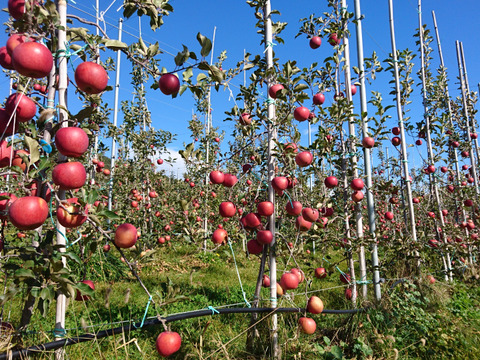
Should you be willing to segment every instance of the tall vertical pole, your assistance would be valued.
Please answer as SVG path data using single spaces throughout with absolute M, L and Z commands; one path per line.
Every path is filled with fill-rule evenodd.
M 458 60 L 459 75 L 461 87 L 462 99 L 465 120 L 466 122 L 467 140 L 470 145 L 472 141 L 470 127 L 470 114 L 467 101 L 466 87 L 465 84 L 464 73 L 461 58 L 460 46 L 460 42 L 456 40 L 457 62 Z M 476 192 L 477 199 L 480 193 L 479 189 L 477 173 L 475 157 L 472 151 L 469 151 L 470 158 L 471 164 L 472 175 L 474 179 L 475 190 Z
M 116 70 L 115 84 L 114 95 L 114 104 L 113 125 L 115 129 L 117 125 L 119 107 L 119 99 L 120 77 L 120 73 L 121 51 L 117 49 Z M 115 136 L 112 137 L 111 158 L 111 169 L 109 186 L 108 203 L 108 210 L 112 210 L 113 192 L 113 181 L 115 169 L 116 155 L 116 140 Z M 118 28 L 118 40 L 121 41 L 122 39 L 123 19 L 120 18 Z
M 58 58 L 59 80 L 58 92 L 59 122 L 61 127 L 66 127 L 68 118 L 67 107 L 67 88 L 68 84 L 67 77 L 67 58 L 63 56 Z M 67 4 L 66 0 L 57 0 L 57 8 L 60 20 L 60 26 L 57 31 L 58 49 L 60 53 L 65 53 L 67 40 L 66 38 L 67 18 Z M 65 334 L 66 295 L 59 290 L 56 300 L 56 313 L 54 335 L 57 338 L 63 338 Z M 64 253 L 66 250 L 65 228 L 57 220 L 56 227 L 56 245 L 59 246 L 59 252 Z M 64 360 L 64 348 L 55 351 L 55 360 Z M 60 189 L 57 195 L 61 201 L 65 199 L 65 191 Z M 64 267 L 66 267 L 66 258 L 62 255 L 62 262 Z M 66 157 L 59 154 L 59 161 L 65 161 Z
M 468 79 L 466 64 L 463 47 L 463 43 L 461 41 L 460 44 L 460 50 L 462 62 L 462 64 L 464 72 L 464 78 L 467 95 L 467 102 L 470 106 L 471 103 L 470 94 L 470 89 Z M 473 146 L 475 150 L 476 158 L 476 162 L 480 161 L 479 150 L 478 142 L 478 138 L 477 136 L 474 140 L 472 137 L 473 142 Z M 476 123 L 475 116 L 471 116 L 471 133 L 476 133 Z
M 364 170 L 366 177 L 366 184 L 367 206 L 369 229 L 373 241 L 372 250 L 372 255 L 373 277 L 375 298 L 378 300 L 381 299 L 380 276 L 379 269 L 378 250 L 376 238 L 376 232 L 375 213 L 373 193 L 372 169 L 371 158 L 372 153 L 369 148 L 363 147 L 364 159 Z M 363 38 L 362 15 L 360 5 L 360 0 L 355 0 L 356 37 L 357 41 L 357 60 L 360 73 L 359 81 L 360 83 L 360 96 L 362 128 L 362 137 L 368 136 L 368 132 L 367 101 L 367 95 L 365 77 Z M 367 297 L 367 285 L 362 285 L 362 293 L 363 297 Z M 360 274 L 365 281 L 366 269 L 360 268 Z M 365 258 L 364 250 L 362 246 L 363 254 L 363 258 Z M 362 257 L 362 252 L 359 256 Z
M 268 138 L 268 200 L 273 203 L 275 209 L 275 193 L 272 185 L 272 181 L 275 175 L 275 158 L 273 154 L 277 135 L 273 123 L 275 120 L 275 104 L 273 99 L 268 94 L 268 107 L 267 112 L 268 120 L 267 124 Z M 270 254 L 269 263 L 271 283 L 270 288 L 270 299 L 271 307 L 275 309 L 277 306 L 277 285 L 276 246 L 277 248 L 275 225 L 276 209 L 273 214 L 268 218 L 268 227 L 273 235 L 273 239 L 269 246 Z M 273 68 L 273 39 L 271 13 L 271 4 L 270 0 L 266 0 L 263 11 L 264 15 L 265 36 L 264 34 L 267 72 Z M 277 320 L 277 314 L 273 313 L 271 319 L 271 357 L 278 360 L 281 356 L 278 343 Z M 267 78 L 268 89 L 273 85 L 270 79 Z
M 430 125 L 430 117 L 428 114 L 428 103 L 425 72 L 425 60 L 424 39 L 422 15 L 422 11 L 421 0 L 418 0 L 418 10 L 419 32 L 419 36 L 421 59 L 421 69 L 422 91 L 424 110 L 424 115 L 425 121 L 428 158 L 430 165 L 435 165 L 431 136 Z M 437 236 L 441 242 L 442 238 L 443 238 L 444 243 L 447 243 L 446 237 L 443 231 L 445 228 L 445 221 L 443 216 L 441 203 L 436 180 L 435 175 L 431 174 L 429 176 L 434 195 L 435 201 L 441 224 L 441 232 L 436 227 Z M 441 253 L 442 261 L 444 265 L 444 277 L 447 282 L 452 276 L 450 269 L 450 253 L 446 252 L 446 257 Z
M 206 161 L 207 167 L 209 166 L 210 148 L 210 138 L 209 138 L 211 127 L 212 120 L 211 107 L 211 88 L 209 88 L 207 98 L 207 113 L 205 117 L 205 128 L 206 150 Z M 204 240 L 204 251 L 208 250 L 207 249 L 208 225 L 208 213 L 206 213 L 203 224 L 205 237 Z M 210 61 L 210 65 L 214 64 L 213 63 L 213 58 L 215 41 L 216 31 L 216 25 L 214 28 L 212 42 L 211 56 Z M 209 175 L 207 171 L 205 175 L 205 185 L 207 186 L 209 182 Z
M 395 36 L 394 23 L 393 0 L 389 0 L 389 17 L 393 66 L 394 66 L 395 84 L 396 102 L 398 121 L 401 134 L 401 142 L 403 169 L 405 179 L 409 213 L 411 235 L 413 242 L 417 242 L 417 238 L 415 217 L 411 187 L 411 179 L 409 173 L 407 151 L 404 122 L 403 121 L 403 113 L 401 101 L 399 71 L 397 53 Z M 420 265 L 420 260 L 418 254 L 416 253 L 418 268 Z

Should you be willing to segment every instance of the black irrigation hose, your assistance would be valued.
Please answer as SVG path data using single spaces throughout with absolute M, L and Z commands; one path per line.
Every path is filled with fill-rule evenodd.
M 86 334 L 76 337 L 62 339 L 39 345 L 31 346 L 27 348 L 18 350 L 10 351 L 0 354 L 0 360 L 24 358 L 29 355 L 37 354 L 44 351 L 52 351 L 67 346 L 98 339 L 126 332 L 137 330 L 141 327 L 141 322 L 125 324 L 120 327 L 100 331 L 95 334 Z M 304 312 L 306 309 L 296 308 L 224 308 L 226 309 L 204 310 L 200 310 L 172 315 L 159 319 L 146 320 L 143 324 L 142 328 L 150 326 L 162 324 L 162 322 L 169 322 L 211 315 L 224 314 L 249 313 L 267 313 L 271 312 L 286 313 L 297 313 Z M 364 309 L 354 309 L 352 310 L 324 310 L 323 313 L 328 314 L 352 314 L 364 311 Z

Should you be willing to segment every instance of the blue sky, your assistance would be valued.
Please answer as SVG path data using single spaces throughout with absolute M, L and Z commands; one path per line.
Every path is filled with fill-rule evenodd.
M 141 27 L 143 39 L 151 43 L 157 41 L 165 52 L 176 54 L 184 44 L 195 51 L 199 50 L 195 35 L 199 32 L 211 38 L 216 27 L 214 56 L 226 49 L 228 57 L 224 68 L 231 67 L 242 59 L 244 50 L 253 54 L 263 53 L 259 36 L 256 32 L 253 10 L 242 0 L 216 0 L 190 1 L 170 0 L 175 12 L 165 18 L 165 25 L 155 32 L 150 31 L 146 20 Z M 423 2 L 423 21 L 433 32 L 432 9 L 436 12 L 445 59 L 450 79 L 450 90 L 453 96 L 459 95 L 455 81 L 458 74 L 455 46 L 455 40 L 463 41 L 470 83 L 476 91 L 480 73 L 476 69 L 479 27 L 478 16 L 480 5 L 478 1 L 468 0 L 458 1 L 430 0 Z M 323 58 L 331 54 L 333 48 L 325 42 L 316 50 L 309 49 L 307 37 L 294 38 L 299 28 L 299 19 L 314 13 L 318 15 L 327 10 L 326 1 L 308 1 L 272 0 L 272 7 L 282 13 L 273 20 L 288 22 L 287 30 L 282 34 L 285 44 L 275 46 L 275 54 L 282 64 L 288 60 L 296 60 L 300 67 L 308 66 L 313 62 L 322 62 Z M 173 150 L 180 150 L 184 142 L 190 142 L 187 126 L 192 113 L 193 101 L 189 92 L 174 100 L 158 91 L 150 90 L 147 95 L 149 109 L 152 113 L 153 126 L 177 134 L 177 141 L 170 146 Z M 362 4 L 365 53 L 367 57 L 375 50 L 381 60 L 386 58 L 391 49 L 389 32 L 388 1 L 364 0 Z M 394 0 L 395 26 L 398 49 L 416 49 L 413 35 L 418 25 L 417 0 Z M 229 98 L 229 93 L 222 90 L 212 96 L 213 124 L 228 134 L 231 130 L 232 123 L 223 122 L 225 110 L 230 109 L 234 104 Z M 101 1 L 100 10 L 105 11 L 106 31 L 112 39 L 117 37 L 117 26 L 121 11 L 117 11 L 122 2 Z M 94 22 L 95 0 L 72 2 L 69 11 Z M 126 58 L 122 56 L 120 99 L 131 99 L 131 89 Z M 388 95 L 390 76 L 381 76 L 367 91 L 374 90 L 384 93 L 385 105 L 393 103 L 393 98 Z M 131 42 L 140 32 L 139 20 L 133 17 L 124 23 L 124 41 Z M 413 96 L 412 117 L 421 117 L 421 95 L 417 87 Z M 171 69 L 175 66 L 173 56 L 166 53 L 161 56 L 161 66 Z M 113 93 L 104 95 L 107 102 L 113 106 Z M 353 65 L 357 65 L 355 47 L 351 49 Z M 5 98 L 8 94 L 5 81 L 0 81 Z M 435 44 L 434 51 L 433 65 L 439 64 Z M 352 45 L 355 46 L 355 30 L 352 23 Z M 239 86 L 244 79 L 240 77 L 232 83 Z M 393 117 L 391 126 L 395 126 L 395 109 L 390 112 Z M 348 0 L 349 11 L 353 11 L 353 0 Z M 115 74 L 111 73 L 109 84 L 113 86 Z M 0 42 L 6 42 L 6 35 L 1 35 Z M 308 125 L 302 124 L 300 128 L 303 133 Z M 3 20 L 7 20 L 7 14 L 2 14 Z M 358 94 L 355 100 L 358 106 Z M 333 100 L 327 96 L 327 102 Z M 306 145 L 306 136 L 302 143 Z M 81 60 L 74 60 L 75 65 Z

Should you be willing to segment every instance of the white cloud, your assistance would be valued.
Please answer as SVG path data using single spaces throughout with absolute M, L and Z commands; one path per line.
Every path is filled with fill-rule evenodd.
M 179 153 L 175 150 L 167 148 L 167 152 L 161 155 L 157 155 L 155 162 L 157 169 L 161 170 L 165 170 L 166 175 L 169 176 L 173 174 L 174 177 L 183 178 L 183 176 L 186 171 L 186 167 L 185 162 Z M 164 161 L 162 165 L 157 165 L 156 160 L 162 158 Z M 172 162 L 167 161 L 171 158 Z

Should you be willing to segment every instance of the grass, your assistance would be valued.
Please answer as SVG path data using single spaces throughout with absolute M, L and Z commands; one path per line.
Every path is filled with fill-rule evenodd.
M 314 336 L 298 333 L 297 324 L 300 314 L 282 314 L 278 316 L 280 345 L 284 359 L 364 359 L 441 359 L 480 358 L 476 345 L 479 339 L 480 319 L 480 290 L 475 287 L 476 283 L 447 285 L 438 282 L 434 285 L 404 283 L 385 293 L 383 302 L 362 315 L 314 315 L 318 328 Z M 150 306 L 147 317 L 152 317 L 233 304 L 238 307 L 245 306 L 234 263 L 228 246 L 213 252 L 202 253 L 192 246 L 178 244 L 163 247 L 141 259 L 139 269 L 141 279 L 152 294 L 156 304 Z M 257 328 L 260 336 L 254 350 L 246 348 L 250 314 L 236 314 L 189 319 L 168 324 L 171 329 L 182 335 L 182 348 L 171 359 L 262 359 L 267 357 L 270 344 L 270 316 L 260 316 Z M 108 279 L 101 275 L 99 262 L 89 262 L 96 265 L 87 272 L 96 284 L 95 297 L 87 302 L 70 301 L 66 313 L 68 337 L 118 326 L 124 321 L 142 319 L 148 302 L 148 296 L 132 276 L 122 276 L 111 271 Z M 133 331 L 119 335 L 67 347 L 66 353 L 68 359 L 156 359 L 155 339 L 164 328 L 160 325 Z M 319 290 L 314 294 L 321 297 L 328 309 L 348 309 L 352 305 L 345 300 L 338 274 L 334 269 L 326 279 L 320 280 L 313 277 L 313 269 L 321 264 L 321 254 L 315 256 L 305 254 L 296 257 L 311 284 L 307 290 L 305 283 L 301 284 L 296 295 L 283 297 L 279 306 L 290 307 L 304 307 L 306 302 L 305 291 Z M 45 319 L 35 312 L 28 333 L 22 336 L 22 346 L 53 341 L 54 311 L 53 307 Z M 257 256 L 248 258 L 238 249 L 236 258 L 244 289 L 250 301 L 253 293 L 259 265 Z M 21 310 L 19 301 L 6 304 L 5 311 L 13 324 L 18 322 Z M 269 306 L 268 289 L 262 289 L 261 306 Z M 51 358 L 51 354 L 43 353 L 37 357 L 43 359 Z M 279 261 L 279 275 L 286 266 Z M 340 260 L 340 252 L 330 261 Z

